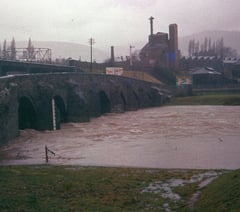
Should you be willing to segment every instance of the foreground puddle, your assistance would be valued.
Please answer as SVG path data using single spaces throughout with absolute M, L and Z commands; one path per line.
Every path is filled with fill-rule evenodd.
M 156 181 L 152 183 L 151 183 L 145 188 L 140 192 L 143 193 L 151 193 L 158 194 L 163 198 L 169 199 L 171 201 L 175 203 L 181 201 L 181 196 L 177 193 L 173 191 L 178 187 L 183 187 L 187 185 L 188 184 L 198 183 L 198 190 L 193 194 L 191 198 L 188 202 L 188 206 L 189 208 L 193 208 L 195 202 L 197 201 L 200 194 L 202 188 L 203 188 L 213 181 L 215 179 L 224 173 L 228 172 L 226 171 L 208 171 L 203 173 L 194 175 L 189 179 L 188 180 L 182 179 L 172 179 L 162 182 L 164 181 Z M 166 210 L 167 211 L 172 211 L 169 205 L 170 204 L 163 204 L 162 209 Z

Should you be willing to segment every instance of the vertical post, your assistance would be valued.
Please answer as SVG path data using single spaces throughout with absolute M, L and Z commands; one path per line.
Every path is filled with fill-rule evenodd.
M 90 70 L 92 73 L 92 44 L 93 46 L 92 42 L 92 38 L 91 37 L 90 50 Z
M 45 151 L 46 163 L 48 163 L 48 149 L 46 145 L 45 147 Z
M 53 125 L 53 129 L 55 132 L 56 128 L 56 118 L 55 105 L 55 101 L 53 97 L 52 102 L 52 113 Z
M 131 69 L 133 65 L 132 56 L 132 48 L 136 48 L 134 46 L 130 45 L 130 67 Z
M 92 51 L 93 51 L 92 47 L 95 43 L 94 39 L 92 38 L 89 39 L 90 49 L 90 70 L 92 73 L 92 59 L 93 61 L 92 55 Z

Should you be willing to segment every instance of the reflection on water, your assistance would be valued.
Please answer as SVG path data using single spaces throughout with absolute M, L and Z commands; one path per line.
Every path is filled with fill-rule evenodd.
M 45 163 L 45 145 L 51 150 L 55 152 L 56 156 L 50 156 L 49 163 L 56 164 L 98 165 L 103 166 L 128 166 L 141 167 L 164 168 L 209 168 L 232 169 L 240 168 L 240 106 L 172 106 L 168 107 L 161 107 L 141 110 L 119 114 L 108 114 L 99 118 L 93 119 L 88 123 L 71 123 L 63 124 L 61 130 L 40 132 L 32 130 L 21 131 L 21 136 L 0 150 L 9 153 L 9 159 L 0 162 L 2 164 L 22 164 Z

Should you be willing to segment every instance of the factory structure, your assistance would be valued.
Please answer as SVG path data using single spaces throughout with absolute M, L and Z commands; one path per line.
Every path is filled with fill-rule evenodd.
M 164 32 L 158 32 L 154 35 L 153 28 L 153 17 L 149 17 L 150 23 L 150 34 L 148 38 L 148 42 L 141 50 L 139 55 L 144 69 L 149 70 L 157 66 L 163 68 L 167 68 L 171 69 L 176 70 L 179 68 L 179 64 L 180 52 L 178 48 L 178 29 L 177 24 L 170 24 L 169 27 L 169 34 Z

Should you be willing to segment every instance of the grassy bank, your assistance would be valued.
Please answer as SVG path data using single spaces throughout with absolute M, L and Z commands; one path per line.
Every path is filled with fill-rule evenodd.
M 197 211 L 240 211 L 240 170 L 239 170 L 226 174 L 222 176 L 217 179 L 203 190 L 201 194 L 200 199 L 196 202 L 195 209 Z
M 171 188 L 174 195 L 180 195 L 182 199 L 172 199 L 171 196 L 167 197 L 162 196 L 163 190 L 158 190 L 151 183 L 166 183 L 172 181 L 169 179 L 182 179 L 187 180 L 196 175 L 205 172 L 204 170 L 168 170 L 146 169 L 110 168 L 83 167 L 67 166 L 49 166 L 22 166 L 0 167 L 0 211 L 164 211 L 168 210 L 181 211 L 189 211 L 188 202 L 191 197 L 199 188 L 196 182 L 181 185 Z M 239 191 L 240 175 L 239 170 L 228 174 L 221 175 L 213 184 L 203 190 L 200 202 L 197 203 L 197 211 L 205 210 L 204 205 L 212 205 L 215 211 L 228 211 L 228 209 L 237 209 L 240 203 L 239 199 L 240 195 Z M 149 187 L 151 191 L 143 191 Z M 213 199 L 212 194 L 216 194 Z M 228 201 L 225 203 L 226 197 Z
M 203 94 L 193 95 L 195 96 L 181 97 L 173 98 L 169 105 L 240 105 L 240 93 L 201 93 Z

